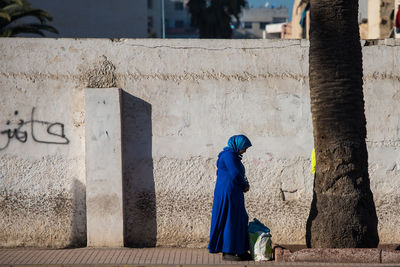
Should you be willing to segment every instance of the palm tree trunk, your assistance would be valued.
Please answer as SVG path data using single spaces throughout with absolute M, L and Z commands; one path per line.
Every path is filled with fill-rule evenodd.
M 349 247 L 376 247 L 379 242 L 377 227 L 378 222 L 368 173 L 368 156 L 365 139 L 366 135 L 366 121 L 364 111 L 362 68 L 362 57 L 358 25 L 358 0 L 311 0 L 311 15 L 309 63 L 311 107 L 314 132 L 314 143 L 316 151 L 316 174 L 314 182 L 314 197 L 307 225 L 307 246 L 312 247 L 328 247 L 332 248 Z

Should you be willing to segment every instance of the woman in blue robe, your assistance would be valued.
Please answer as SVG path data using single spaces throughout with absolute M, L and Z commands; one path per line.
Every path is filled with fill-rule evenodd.
M 243 153 L 252 145 L 249 139 L 243 135 L 235 135 L 229 139 L 228 144 L 218 156 L 217 165 L 217 179 L 214 194 L 211 223 L 210 238 L 208 249 L 210 253 L 216 253 L 223 252 L 223 260 L 249 260 L 249 256 L 248 251 L 249 247 L 248 236 L 248 215 L 245 208 L 244 195 L 249 189 L 249 185 L 245 175 L 245 169 L 241 161 Z

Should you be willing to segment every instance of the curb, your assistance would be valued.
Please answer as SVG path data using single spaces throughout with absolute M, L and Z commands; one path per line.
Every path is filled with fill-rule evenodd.
M 400 250 L 390 251 L 386 250 L 382 250 L 381 264 L 382 263 L 395 263 L 400 264 Z
M 331 263 L 363 263 L 367 264 L 382 263 L 393 263 L 400 264 L 400 250 L 384 250 L 380 249 L 358 248 L 352 248 L 336 249 L 326 248 L 304 249 L 294 252 L 289 251 L 291 250 L 280 248 L 275 248 L 275 262 L 308 262 Z
M 70 264 L 28 264 L 24 265 L 18 264 L 14 264 L 8 265 L 0 264 L 0 267 L 385 267 L 383 266 L 392 267 L 400 267 L 400 263 L 395 264 L 375 263 L 358 263 L 322 262 L 262 262 L 254 264 L 232 265 L 229 264 L 225 265 L 220 265 L 206 264 L 202 265 L 196 264 L 183 264 L 179 265 L 175 264 L 76 264 L 78 265 Z

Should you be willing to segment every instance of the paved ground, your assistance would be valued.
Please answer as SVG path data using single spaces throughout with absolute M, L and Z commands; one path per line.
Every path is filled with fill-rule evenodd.
M 51 265 L 55 266 L 80 265 L 114 266 L 119 265 L 145 266 L 152 265 L 173 265 L 177 266 L 190 265 L 206 265 L 211 266 L 219 265 L 242 266 L 250 266 L 252 265 L 259 266 L 263 265 L 268 266 L 364 266 L 372 267 L 377 266 L 400 266 L 400 264 L 337 264 L 315 263 L 286 263 L 264 262 L 256 262 L 252 261 L 246 262 L 236 262 L 222 261 L 220 254 L 209 254 L 206 249 L 155 248 L 131 249 L 133 248 L 104 249 L 82 248 L 76 249 L 0 249 L 0 266 L 33 265 Z

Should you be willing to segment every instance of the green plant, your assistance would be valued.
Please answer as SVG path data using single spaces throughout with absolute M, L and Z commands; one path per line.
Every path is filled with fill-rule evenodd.
M 52 16 L 44 10 L 34 8 L 28 1 L 22 0 L 0 0 L 0 37 L 10 37 L 15 36 L 22 33 L 26 33 L 37 34 L 41 36 L 45 36 L 43 31 L 53 32 L 58 34 L 58 30 L 51 26 L 45 23 L 52 20 Z M 32 17 L 37 19 L 41 23 L 20 22 L 22 18 L 26 18 L 27 17 Z

